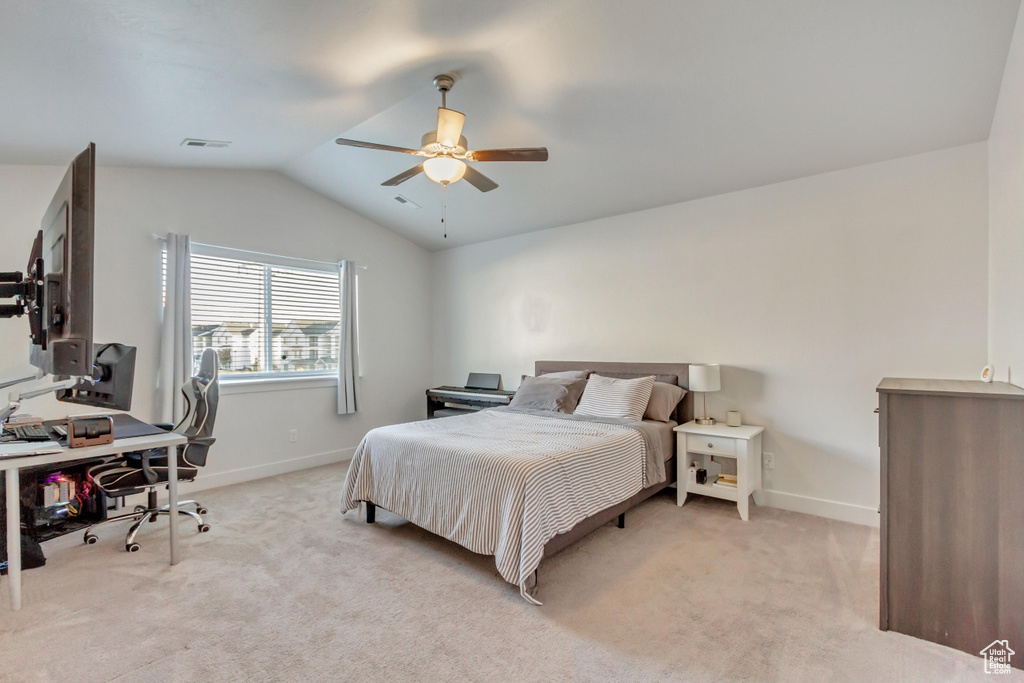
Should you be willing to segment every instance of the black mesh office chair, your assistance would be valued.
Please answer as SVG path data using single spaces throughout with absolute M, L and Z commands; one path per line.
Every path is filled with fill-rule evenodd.
M 168 506 L 157 507 L 157 488 L 168 481 L 166 452 L 162 449 L 127 454 L 88 469 L 89 480 L 108 498 L 119 498 L 148 491 L 148 505 L 135 507 L 134 512 L 106 519 L 89 528 L 84 534 L 84 543 L 95 544 L 99 538 L 92 532 L 97 526 L 122 521 L 135 520 L 126 537 L 125 546 L 127 551 L 136 552 L 140 547 L 135 538 L 144 522 L 155 522 L 160 515 L 171 515 Z M 186 401 L 186 415 L 178 425 L 156 425 L 188 437 L 188 442 L 177 448 L 178 481 L 194 481 L 199 468 L 206 464 L 208 452 L 215 440 L 212 436 L 219 398 L 217 352 L 209 347 L 202 353 L 198 374 L 189 379 L 181 388 Z M 207 510 L 194 500 L 179 501 L 177 513 L 189 516 L 196 520 L 199 532 L 208 532 L 211 528 L 202 519 Z M 191 505 L 197 507 L 195 512 L 180 508 Z

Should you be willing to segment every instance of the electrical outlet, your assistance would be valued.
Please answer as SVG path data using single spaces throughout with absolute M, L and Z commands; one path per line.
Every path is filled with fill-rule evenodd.
M 289 443 L 296 443 L 299 437 L 297 429 L 291 429 L 289 432 Z
M 774 453 L 765 452 L 763 455 L 763 468 L 767 470 L 774 470 Z

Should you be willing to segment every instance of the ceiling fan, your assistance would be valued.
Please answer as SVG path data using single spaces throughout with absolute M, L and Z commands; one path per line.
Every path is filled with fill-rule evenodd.
M 424 162 L 382 183 L 383 186 L 396 186 L 421 173 L 444 186 L 464 178 L 481 192 L 487 192 L 499 186 L 495 182 L 470 166 L 465 162 L 514 161 L 547 161 L 549 151 L 544 147 L 479 150 L 469 150 L 466 138 L 461 135 L 466 115 L 446 107 L 446 95 L 455 82 L 451 75 L 438 75 L 432 82 L 441 94 L 442 106 L 438 108 L 437 129 L 424 134 L 421 139 L 421 150 L 339 138 L 335 142 L 340 145 L 396 152 L 425 157 Z

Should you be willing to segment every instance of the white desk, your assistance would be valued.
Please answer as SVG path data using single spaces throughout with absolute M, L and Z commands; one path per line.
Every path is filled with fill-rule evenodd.
M 64 448 L 60 453 L 5 457 L 5 444 L 0 444 L 0 471 L 6 471 L 7 551 L 11 609 L 17 612 L 21 607 L 21 539 L 19 470 L 23 468 L 56 463 L 89 460 L 130 452 L 152 449 L 165 449 L 167 453 L 168 471 L 169 503 L 171 511 L 177 508 L 177 446 L 188 441 L 184 436 L 174 433 L 167 433 L 158 435 L 119 439 L 110 444 L 72 449 Z M 178 564 L 178 520 L 176 515 L 169 515 L 170 525 L 170 565 Z

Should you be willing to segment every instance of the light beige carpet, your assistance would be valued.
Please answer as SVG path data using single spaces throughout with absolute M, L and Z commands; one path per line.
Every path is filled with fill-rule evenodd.
M 331 466 L 207 492 L 199 498 L 210 508 L 211 534 L 195 535 L 193 523 L 182 522 L 182 563 L 168 567 L 166 520 L 146 528 L 139 554 L 123 552 L 123 526 L 106 527 L 97 546 L 83 546 L 78 535 L 47 543 L 48 566 L 24 573 L 25 607 L 19 614 L 8 611 L 6 578 L 0 582 L 0 681 L 482 681 L 839 680 L 862 681 L 985 679 L 981 659 L 906 636 L 877 631 L 878 531 L 774 509 L 752 508 L 750 523 L 741 523 L 733 505 L 701 497 L 678 509 L 671 495 L 659 495 L 628 515 L 624 531 L 609 525 L 541 565 L 539 597 L 544 607 L 531 607 L 497 575 L 492 558 L 478 556 L 380 511 L 377 526 L 366 526 L 354 512 L 343 517 L 337 510 L 345 466 Z M 1019 671 L 1000 680 L 1024 680 Z

